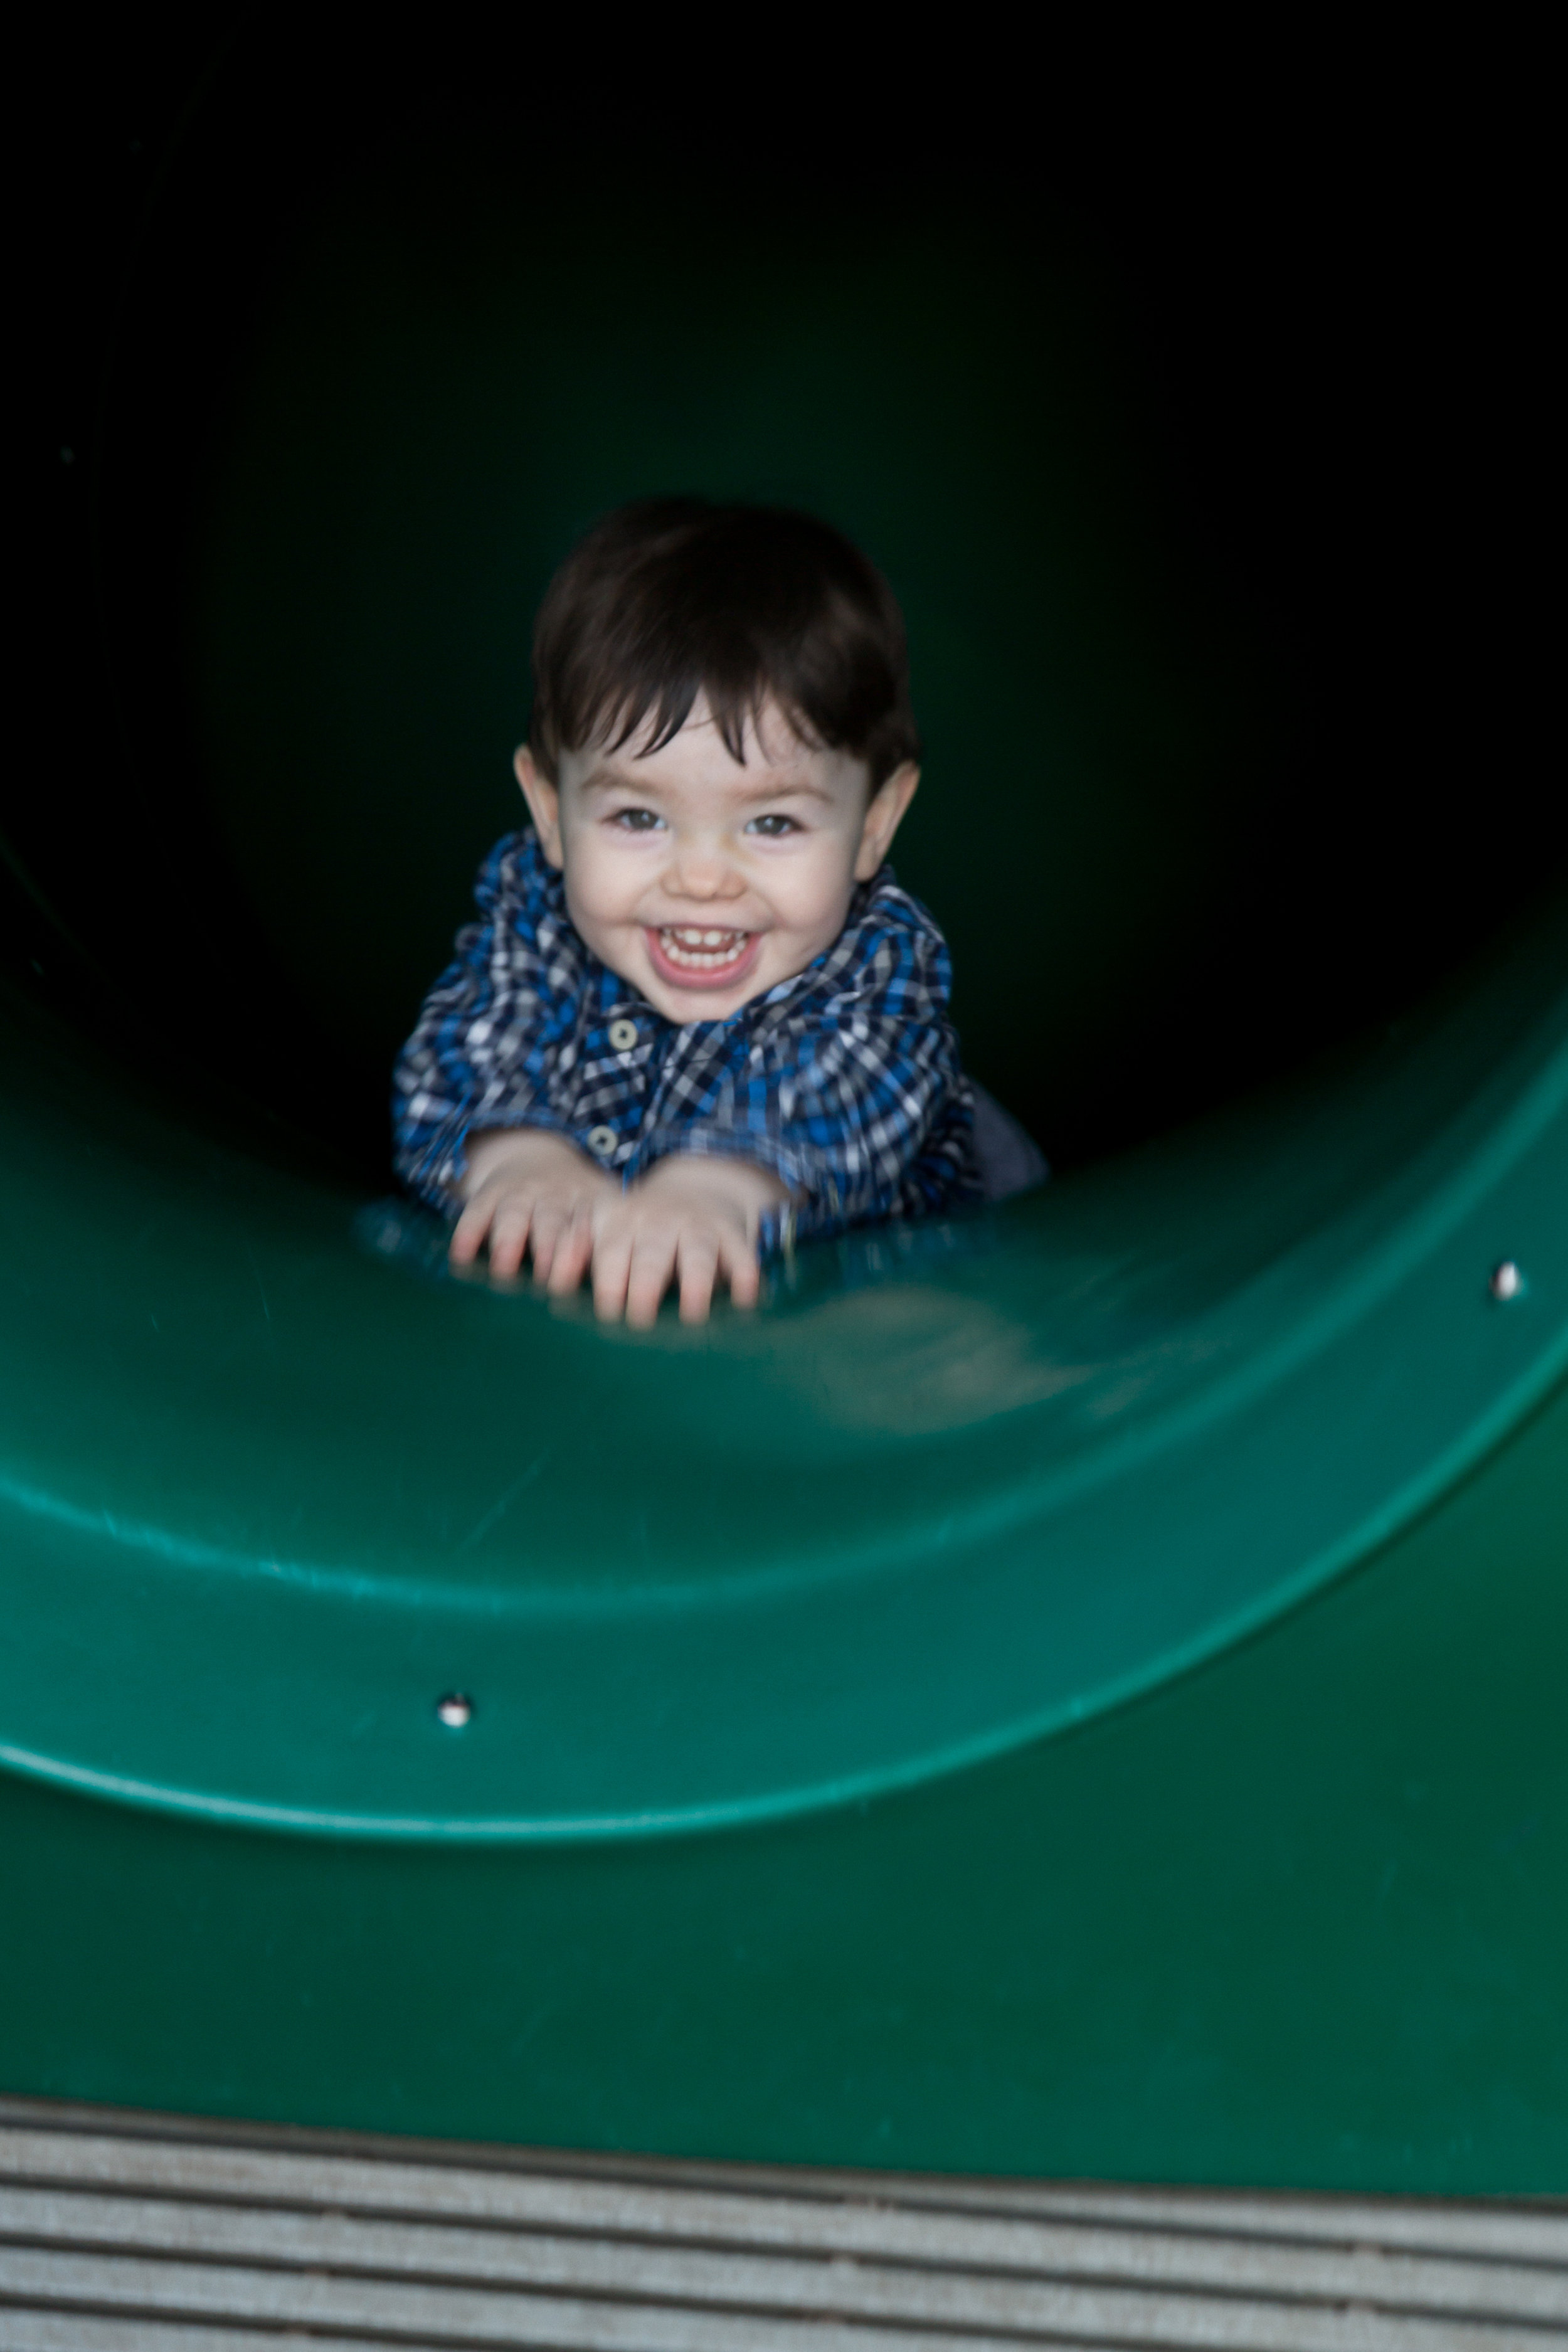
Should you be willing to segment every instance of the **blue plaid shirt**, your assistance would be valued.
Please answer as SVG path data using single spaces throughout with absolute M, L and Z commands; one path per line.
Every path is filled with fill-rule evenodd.
M 562 876 L 547 863 L 531 830 L 504 836 L 481 867 L 475 892 L 483 919 L 458 934 L 456 959 L 432 990 L 395 1070 L 394 1115 L 396 1172 L 416 1193 L 447 1215 L 458 1209 L 467 1135 L 483 1129 L 530 1126 L 563 1135 L 627 1184 L 672 1152 L 741 1156 L 770 1170 L 792 1191 L 796 1231 L 821 1236 L 867 1220 L 928 1213 L 982 1197 L 973 1149 L 973 1108 L 948 1012 L 952 966 L 944 940 L 923 908 L 898 886 L 889 865 L 855 892 L 845 928 L 828 950 L 727 1018 L 674 1025 L 586 948 L 567 915 Z

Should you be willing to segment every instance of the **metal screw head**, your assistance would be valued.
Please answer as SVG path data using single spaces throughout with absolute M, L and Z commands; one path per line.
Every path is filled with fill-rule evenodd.
M 460 1693 L 447 1693 L 437 1702 L 436 1711 L 438 1720 L 448 1728 L 458 1729 L 466 1727 L 473 1717 L 474 1706 L 471 1698 Z
M 1510 1259 L 1500 1262 L 1491 1272 L 1489 1286 L 1491 1295 L 1500 1301 L 1508 1302 L 1519 1297 L 1525 1287 L 1523 1275 L 1518 1264 Z

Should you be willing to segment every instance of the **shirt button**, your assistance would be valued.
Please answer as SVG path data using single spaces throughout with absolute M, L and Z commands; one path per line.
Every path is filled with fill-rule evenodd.
M 637 1042 L 637 1029 L 635 1022 L 627 1018 L 619 1018 L 610 1024 L 608 1032 L 609 1044 L 617 1053 L 630 1050 Z
M 602 1160 L 613 1156 L 617 1147 L 618 1139 L 616 1130 L 608 1125 L 598 1125 L 589 1131 L 586 1140 L 590 1150 Z

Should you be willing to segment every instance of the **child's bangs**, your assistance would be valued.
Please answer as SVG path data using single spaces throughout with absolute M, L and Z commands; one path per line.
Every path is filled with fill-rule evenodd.
M 706 698 L 709 715 L 731 759 L 746 766 L 748 739 L 767 756 L 769 743 L 777 743 L 774 729 L 764 730 L 770 713 L 784 723 L 796 742 L 808 751 L 824 749 L 827 739 L 802 709 L 797 698 L 760 663 L 746 678 L 694 673 L 676 681 L 646 679 L 606 690 L 595 711 L 585 716 L 582 730 L 563 738 L 562 748 L 596 748 L 614 757 L 636 743 L 635 759 L 647 758 L 666 748 L 685 727 L 700 698 Z

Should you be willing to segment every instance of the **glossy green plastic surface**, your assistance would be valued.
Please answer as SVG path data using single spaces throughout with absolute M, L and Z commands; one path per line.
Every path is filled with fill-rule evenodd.
M 11 2089 L 226 2115 L 687 2154 L 1118 2178 L 1479 2193 L 1561 2191 L 1568 2177 L 1568 2066 L 1562 1954 L 1568 1946 L 1568 1762 L 1561 1694 L 1568 1636 L 1568 1394 L 1563 1394 L 1377 1559 L 1250 1642 L 1095 1724 L 911 1791 L 742 1832 L 552 1850 L 342 1843 L 250 1832 L 87 1801 L 35 1781 L 0 1780 L 6 1932 L 0 1938 L 0 2076 Z M 148 1700 L 177 1709 L 191 1695 L 173 1674 Z
M 4 1214 L 12 1243 L 5 1489 L 11 1598 L 0 1687 L 5 1760 L 76 1787 L 226 1818 L 411 1838 L 618 1835 L 790 1812 L 944 1771 L 1091 1715 L 1260 1624 L 1396 1529 L 1531 1406 L 1568 1358 L 1568 1081 L 1558 926 L 1451 1009 L 1314 1086 L 1046 1191 L 994 1216 L 805 1252 L 760 1316 L 606 1337 L 588 1316 L 409 1271 L 405 1212 L 351 1220 L 341 1198 L 164 1129 L 34 1046 L 14 1077 Z M 1504 1307 L 1487 1289 L 1502 1257 L 1528 1269 L 1525 1292 Z M 455 1738 L 433 1709 L 455 1687 L 474 1699 L 473 1723 Z

